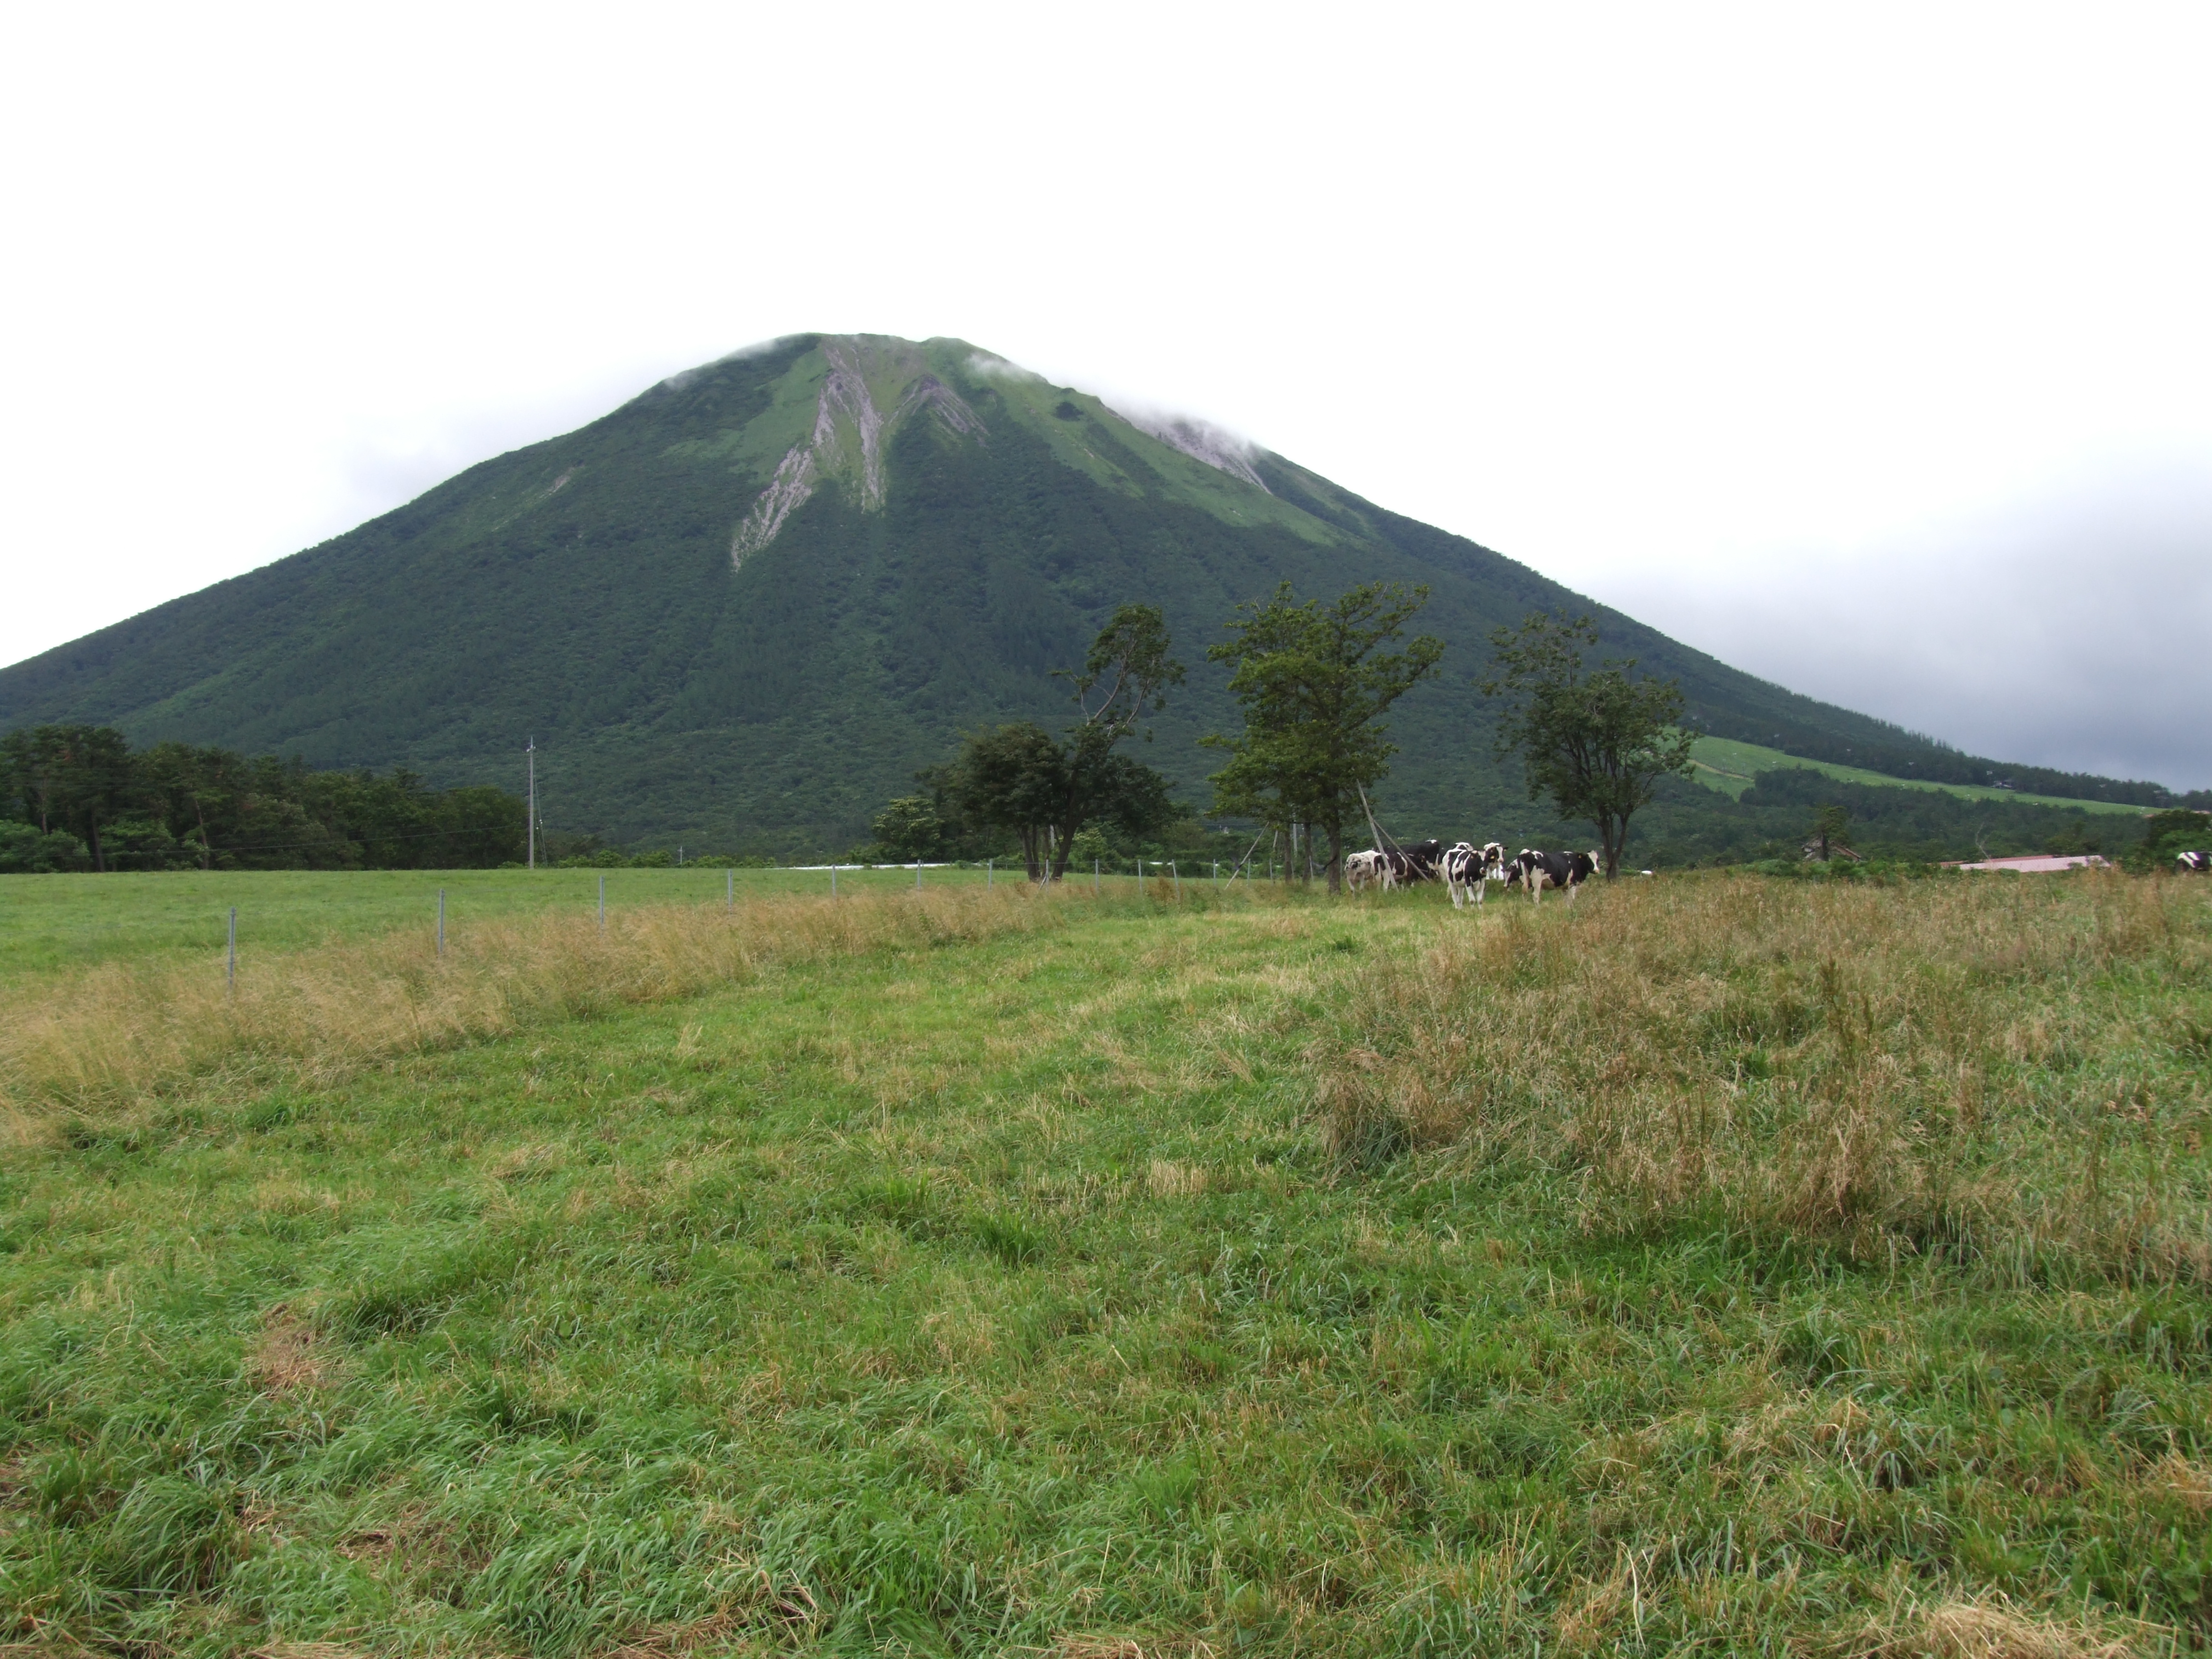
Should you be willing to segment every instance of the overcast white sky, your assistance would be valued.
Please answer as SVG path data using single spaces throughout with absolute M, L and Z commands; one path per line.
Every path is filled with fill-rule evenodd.
M 15 660 L 345 529 L 477 459 L 583 422 L 667 373 L 761 337 L 809 329 L 959 335 L 1064 381 L 1212 418 L 1382 503 L 1479 539 L 1759 674 L 2004 757 L 2212 784 L 2212 9 L 2194 6 L 1370 8 L 421 7 L 12 8 L 0 22 L 1 662 Z

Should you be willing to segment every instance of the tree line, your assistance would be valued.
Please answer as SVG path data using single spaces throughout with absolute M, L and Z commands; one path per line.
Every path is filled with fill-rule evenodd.
M 1433 635 L 1405 636 L 1429 590 L 1387 581 L 1358 585 L 1334 600 L 1299 599 L 1287 581 L 1269 599 L 1241 605 L 1206 656 L 1231 668 L 1229 687 L 1244 719 L 1242 732 L 1202 738 L 1227 759 L 1212 777 L 1213 815 L 1258 823 L 1262 835 L 1303 834 L 1324 854 L 1322 870 L 1332 891 L 1340 888 L 1348 836 L 1372 822 L 1368 793 L 1389 771 L 1389 711 L 1407 691 L 1436 672 L 1445 646 Z M 874 821 L 878 842 L 896 855 L 921 856 L 996 833 L 1018 838 L 1032 881 L 1060 879 L 1086 836 L 1105 824 L 1133 836 L 1161 827 L 1177 815 L 1165 776 L 1118 750 L 1184 678 L 1158 608 L 1128 604 L 1115 612 L 1078 668 L 1064 671 L 1078 714 L 1059 734 L 1026 720 L 971 734 L 951 761 L 917 775 L 927 793 L 894 799 Z M 1616 873 L 1633 814 L 1650 802 L 1662 777 L 1688 773 L 1693 734 L 1680 727 L 1685 699 L 1677 683 L 1634 677 L 1634 659 L 1591 660 L 1599 639 L 1593 622 L 1533 613 L 1517 628 L 1492 630 L 1491 665 L 1478 686 L 1499 708 L 1491 732 L 1494 757 L 1519 762 L 1531 799 L 1549 799 L 1562 820 L 1589 822 L 1600 840 L 1606 875 Z
M 490 867 L 524 860 L 527 809 L 521 799 L 487 786 L 433 790 L 411 771 L 315 770 L 301 762 L 166 741 L 134 752 L 122 732 L 106 726 L 46 726 L 14 730 L 0 739 L 0 872 Z

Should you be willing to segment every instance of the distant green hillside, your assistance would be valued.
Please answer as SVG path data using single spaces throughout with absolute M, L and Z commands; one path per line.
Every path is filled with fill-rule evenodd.
M 521 786 L 524 742 L 534 736 L 548 823 L 623 841 L 789 854 L 850 845 L 881 803 L 977 726 L 1019 717 L 1058 721 L 1067 707 L 1053 669 L 1072 663 L 1114 605 L 1140 599 L 1163 606 L 1192 676 L 1146 755 L 1200 801 L 1213 761 L 1196 739 L 1235 720 L 1221 672 L 1203 658 L 1235 605 L 1291 580 L 1303 593 L 1330 593 L 1370 577 L 1428 584 L 1434 595 L 1422 624 L 1450 643 L 1442 674 L 1404 701 L 1395 727 L 1404 753 L 1377 805 L 1401 831 L 1527 842 L 1564 835 L 1489 758 L 1490 717 L 1473 688 L 1488 631 L 1538 608 L 1595 611 L 1607 649 L 1681 681 L 1701 730 L 1806 757 L 1939 775 L 1967 759 L 1887 724 L 1763 683 L 1589 601 L 1482 546 L 1380 508 L 1288 462 L 1189 427 L 1146 428 L 959 341 L 809 335 L 781 340 L 673 377 L 589 426 L 475 466 L 407 505 L 321 545 L 0 671 L 0 728 L 46 721 L 113 722 L 142 743 L 168 738 L 303 757 L 313 766 L 410 767 L 436 783 Z
M 2134 817 L 2142 816 L 2148 809 L 2135 804 L 2038 794 L 1986 786 L 1898 778 L 1863 769 L 1794 757 L 1778 750 L 1727 738 L 1704 737 L 1692 748 L 1696 781 L 1740 800 L 1762 772 L 1790 768 L 1806 768 L 1839 781 L 1860 785 L 1937 791 L 1966 799 L 2061 807 Z

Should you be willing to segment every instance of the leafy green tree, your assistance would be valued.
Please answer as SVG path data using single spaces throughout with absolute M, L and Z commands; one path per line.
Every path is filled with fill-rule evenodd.
M 17 820 L 0 820 L 0 874 L 40 873 L 87 869 L 90 863 L 89 854 L 82 843 L 66 833 L 42 831 L 35 823 Z
M 1117 753 L 1086 754 L 1079 750 L 1069 802 L 1054 829 L 1054 880 L 1063 878 L 1076 851 L 1076 842 L 1084 829 L 1094 825 L 1107 825 L 1126 840 L 1137 841 L 1158 834 L 1180 819 L 1182 812 L 1171 798 L 1171 781 L 1159 772 L 1129 756 Z
M 871 826 L 878 848 L 890 859 L 903 861 L 923 861 L 941 856 L 945 837 L 945 826 L 928 796 L 909 796 L 893 799 L 873 820 Z
M 1030 880 L 1040 881 L 1049 878 L 1053 823 L 1069 793 L 1067 755 L 1052 735 L 1030 721 L 1004 725 L 969 738 L 952 768 L 948 791 L 965 820 L 1013 833 L 1018 837 Z
M 2123 858 L 2124 866 L 2135 871 L 2170 870 L 2180 852 L 2212 850 L 2212 814 L 2182 808 L 2148 814 L 2143 821 L 2144 834 L 2142 842 Z
M 80 726 L 48 726 L 9 733 L 5 744 L 11 786 L 27 810 L 24 816 L 46 833 L 61 832 L 75 836 L 88 845 L 95 871 L 109 867 L 102 840 L 102 828 L 136 805 L 137 779 L 126 738 L 115 728 Z
M 1823 804 L 1816 811 L 1809 840 L 1813 849 L 1808 856 L 1824 862 L 1830 860 L 1833 851 L 1841 849 L 1849 828 L 1850 814 L 1845 807 L 1835 804 Z
M 1428 588 L 1379 581 L 1356 586 L 1328 605 L 1315 599 L 1299 605 L 1286 581 L 1269 602 L 1243 605 L 1228 627 L 1236 638 L 1209 648 L 1209 659 L 1236 665 L 1229 686 L 1244 709 L 1245 730 L 1235 738 L 1211 734 L 1201 742 L 1230 751 L 1229 763 L 1213 776 L 1216 814 L 1274 823 L 1304 823 L 1328 839 L 1327 880 L 1331 891 L 1341 890 L 1345 825 L 1364 789 L 1384 777 L 1395 750 L 1382 717 L 1400 697 L 1433 671 L 1444 647 L 1435 636 L 1418 635 L 1401 650 L 1389 650 L 1428 598 Z
M 122 734 L 108 727 L 48 726 L 15 730 L 0 738 L 0 813 L 73 845 L 81 839 L 94 867 L 102 869 L 234 868 L 483 867 L 521 859 L 526 808 L 519 798 L 488 787 L 434 791 L 411 773 L 315 772 L 301 763 L 167 742 L 133 755 Z M 46 864 L 64 854 L 39 854 Z
M 193 850 L 203 869 L 212 868 L 213 831 L 210 828 L 210 816 L 219 830 L 234 818 L 234 793 L 226 775 L 230 763 L 240 758 L 219 749 L 198 747 L 166 741 L 143 752 L 139 757 L 140 784 L 149 805 L 155 805 L 179 843 Z
M 1079 831 L 1071 842 L 1071 862 L 1078 870 L 1096 861 L 1101 863 L 1115 856 L 1113 845 L 1103 830 L 1094 824 Z
M 0 742 L 0 784 L 4 784 L 5 810 L 10 817 L 36 826 L 41 835 L 57 833 L 55 820 L 60 766 L 59 728 L 50 726 L 12 730 Z
M 466 786 L 438 792 L 427 792 L 427 830 L 424 844 L 434 849 L 441 867 L 495 867 L 506 863 L 524 860 L 527 831 L 527 802 L 520 797 L 489 786 Z
M 1184 682 L 1186 669 L 1169 654 L 1171 644 L 1162 612 L 1155 606 L 1132 603 L 1119 607 L 1091 646 L 1080 672 L 1056 671 L 1055 677 L 1070 679 L 1083 720 L 1076 729 L 1079 734 L 1092 734 L 1110 746 L 1132 732 L 1146 713 L 1165 708 L 1164 689 Z
M 1615 876 L 1632 815 L 1652 799 L 1660 778 L 1688 773 L 1693 734 L 1678 727 L 1685 702 L 1678 682 L 1630 678 L 1635 659 L 1608 659 L 1592 670 L 1585 658 L 1599 636 L 1589 616 L 1569 621 L 1538 612 L 1527 617 L 1518 629 L 1493 629 L 1492 665 L 1479 686 L 1486 697 L 1507 699 L 1509 708 L 1495 731 L 1494 754 L 1498 761 L 1520 760 L 1531 801 L 1548 795 L 1562 819 L 1589 821 L 1598 831 L 1606 876 Z
M 1147 605 L 1121 605 L 1092 643 L 1081 669 L 1059 674 L 1071 682 L 1081 717 L 1062 738 L 1030 721 L 1001 726 L 970 738 L 949 775 L 948 793 L 963 820 L 1012 832 L 1019 840 L 1030 880 L 1047 882 L 1064 878 L 1077 836 L 1089 824 L 1108 821 L 1132 836 L 1146 833 L 1174 817 L 1168 781 L 1155 770 L 1118 751 L 1117 744 L 1136 730 L 1146 714 L 1163 708 L 1164 688 L 1182 682 L 1186 670 L 1169 654 L 1170 643 L 1160 611 Z
M 1131 603 L 1119 607 L 1089 648 L 1081 671 L 1058 675 L 1070 680 L 1081 717 L 1063 744 L 1064 775 L 1060 801 L 1049 821 L 1050 879 L 1064 878 L 1079 833 L 1095 822 L 1109 822 L 1132 837 L 1150 833 L 1175 817 L 1168 780 L 1154 769 L 1116 751 L 1119 744 L 1135 732 L 1146 715 L 1166 708 L 1166 688 L 1184 683 L 1187 670 L 1170 654 L 1171 643 L 1161 611 L 1153 605 Z

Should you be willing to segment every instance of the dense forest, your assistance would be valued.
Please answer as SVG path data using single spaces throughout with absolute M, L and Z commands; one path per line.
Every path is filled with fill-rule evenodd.
M 0 873 L 92 871 L 491 867 L 524 859 L 527 808 L 518 797 L 484 786 L 433 791 L 411 772 L 320 771 L 271 756 L 251 757 L 224 749 L 166 741 L 134 752 L 119 730 L 90 726 L 45 726 L 15 730 L 0 739 Z

